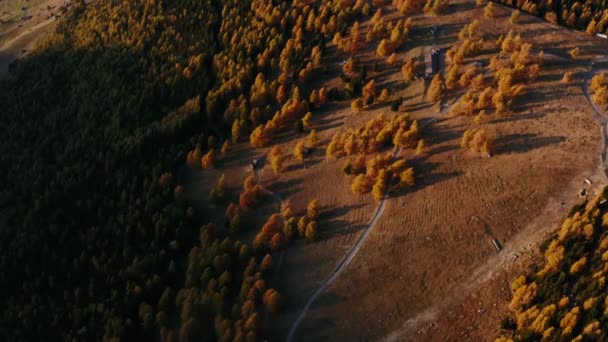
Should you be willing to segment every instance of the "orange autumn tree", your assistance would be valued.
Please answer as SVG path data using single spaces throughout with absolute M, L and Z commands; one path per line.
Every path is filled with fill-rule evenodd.
M 310 220 L 314 220 L 318 219 L 319 213 L 319 202 L 317 199 L 313 199 L 315 200 L 310 201 L 307 207 L 307 215 Z
M 441 74 L 437 73 L 433 78 L 431 82 L 428 90 L 427 97 L 430 102 L 436 102 L 438 101 L 442 98 L 445 91 L 445 85 L 441 76 Z
M 214 149 L 210 149 L 201 159 L 201 164 L 203 169 L 208 169 L 214 167 L 215 163 L 215 151 Z

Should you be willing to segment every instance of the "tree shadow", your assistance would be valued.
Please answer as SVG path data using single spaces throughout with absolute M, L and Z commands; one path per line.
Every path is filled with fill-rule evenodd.
M 330 221 L 344 215 L 350 211 L 355 210 L 364 206 L 364 204 L 357 204 L 353 205 L 348 205 L 337 207 L 335 207 L 330 210 L 322 211 L 322 212 L 319 217 L 320 220 L 325 221 Z
M 366 228 L 368 226 L 364 224 L 354 224 L 350 222 L 342 220 L 334 220 L 327 223 L 325 227 L 321 226 L 320 230 L 319 239 L 316 241 L 322 241 L 329 240 L 335 237 L 349 235 L 357 232 Z
M 266 188 L 271 191 L 275 193 L 281 194 L 281 198 L 287 198 L 300 191 L 302 189 L 298 186 L 304 182 L 301 178 L 291 179 L 292 180 L 274 182 Z
M 532 110 L 529 114 L 517 115 L 513 115 L 506 117 L 500 117 L 492 120 L 491 122 L 494 123 L 502 123 L 519 121 L 524 120 L 534 120 L 542 118 L 546 116 L 546 112 L 532 112 Z M 518 108 L 521 110 L 525 110 L 531 108 L 535 106 L 522 106 Z
M 406 111 L 416 111 L 426 109 L 432 107 L 433 105 L 432 103 L 424 102 L 420 102 L 422 103 L 417 103 L 415 104 L 402 106 L 402 109 Z
M 538 137 L 538 135 L 528 133 L 526 134 L 510 134 L 499 137 L 495 142 L 497 147 L 496 150 L 496 154 L 519 153 L 525 153 L 531 150 L 550 145 L 559 144 L 566 140 L 566 138 L 562 136 Z
M 309 318 L 302 324 L 298 330 L 299 334 L 294 340 L 300 342 L 309 342 L 327 341 L 331 340 L 331 336 L 326 334 L 335 330 L 336 326 L 335 321 L 326 317 L 320 317 L 316 316 L 315 318 Z
M 468 126 L 464 124 L 458 125 L 454 125 L 450 127 L 444 126 L 439 127 L 438 125 L 444 121 L 449 120 L 446 118 L 442 118 L 430 125 L 430 127 L 424 130 L 423 134 L 426 143 L 430 146 L 436 145 L 451 141 L 459 138 L 463 136 L 465 129 L 463 128 L 468 128 Z
M 322 125 L 315 125 L 314 128 L 317 132 L 322 132 L 327 130 L 330 129 L 342 126 L 344 124 L 341 122 L 332 122 L 334 123 L 330 123 Z M 335 120 L 329 120 L 332 121 L 337 121 Z
M 225 156 L 221 156 L 218 162 L 219 166 L 223 167 L 240 166 L 245 166 L 251 163 L 254 159 L 258 159 L 262 158 L 266 155 L 248 145 L 238 151 L 234 151 L 231 153 L 229 153 Z
M 338 304 L 344 302 L 344 298 L 340 296 L 333 292 L 326 291 L 322 293 L 321 293 L 317 299 L 312 309 L 316 309 L 321 308 L 325 306 L 329 306 Z
M 416 179 L 416 184 L 411 188 L 400 188 L 395 186 L 398 181 L 394 178 L 392 183 L 393 189 L 389 194 L 389 198 L 394 198 L 415 193 L 425 188 L 462 175 L 463 173 L 459 171 L 443 172 L 433 172 L 439 167 L 440 163 L 428 162 L 423 162 L 421 158 L 410 161 L 412 166 L 413 166 Z

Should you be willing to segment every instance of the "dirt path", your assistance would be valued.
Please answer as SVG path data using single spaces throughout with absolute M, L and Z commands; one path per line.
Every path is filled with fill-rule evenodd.
M 20 33 L 16 36 L 12 38 L 2 42 L 0 45 L 0 51 L 6 50 L 11 48 L 14 44 L 25 37 L 29 35 L 35 34 L 35 32 L 46 26 L 57 20 L 55 16 L 43 21 L 32 27 L 27 29 Z
M 591 98 L 588 87 L 592 77 L 596 74 L 602 72 L 608 72 L 608 69 L 591 69 L 586 75 L 582 86 L 585 97 L 592 108 L 601 126 L 601 132 L 602 136 L 603 144 L 602 152 L 600 158 L 600 165 L 608 175 L 606 161 L 606 155 L 608 144 L 607 125 L 608 127 L 608 117 L 604 111 L 600 108 L 597 105 Z M 597 62 L 603 62 L 608 61 L 608 58 L 603 57 L 592 61 L 591 66 L 592 66 Z
M 49 19 L 44 21 L 29 29 L 25 30 L 15 37 L 5 41 L 0 46 L 0 79 L 8 72 L 8 65 L 15 60 L 24 56 L 23 50 L 29 51 L 33 48 L 37 40 L 45 34 L 51 26 L 48 26 L 56 21 L 55 16 Z

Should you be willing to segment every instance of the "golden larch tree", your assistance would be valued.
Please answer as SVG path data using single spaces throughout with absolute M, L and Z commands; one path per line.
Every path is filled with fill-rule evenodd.
M 445 91 L 445 85 L 442 78 L 440 74 L 438 72 L 433 78 L 431 82 L 428 90 L 427 97 L 430 102 L 436 102 L 438 101 L 442 98 Z

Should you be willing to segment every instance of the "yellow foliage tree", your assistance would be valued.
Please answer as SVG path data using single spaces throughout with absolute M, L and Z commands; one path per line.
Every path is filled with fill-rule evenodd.
M 400 185 L 403 187 L 413 187 L 415 184 L 415 180 L 414 169 L 410 167 L 399 174 Z
M 453 64 L 448 71 L 446 77 L 445 84 L 448 90 L 449 89 L 453 89 L 458 85 L 459 75 L 459 66 L 455 64 Z
M 389 100 L 390 94 L 388 90 L 389 89 L 385 89 L 387 88 L 383 89 L 378 97 L 378 102 L 383 103 L 387 102 Z
M 575 47 L 569 51 L 569 53 L 571 57 L 576 59 L 580 54 L 580 49 L 579 47 Z
M 486 6 L 484 9 L 484 16 L 489 17 L 489 18 L 494 17 L 494 9 L 493 2 L 490 1 Z
M 386 39 L 382 39 L 377 48 L 376 53 L 377 55 L 381 57 L 385 57 L 391 53 L 392 53 L 392 50 L 390 42 Z
M 279 147 L 275 145 L 270 151 L 269 156 L 270 163 L 272 168 L 275 173 L 275 174 L 279 174 L 282 171 L 283 167 L 283 161 L 282 152 Z
M 319 213 L 319 203 L 317 199 L 315 199 L 310 202 L 309 203 L 307 207 L 307 215 L 310 220 L 314 220 L 318 219 Z
M 575 274 L 579 273 L 583 270 L 587 263 L 587 258 L 585 257 L 583 257 L 581 258 L 571 265 L 570 269 L 570 273 L 573 274 Z
M 596 91 L 600 88 L 606 85 L 608 81 L 608 78 L 605 73 L 600 73 L 592 77 L 590 87 L 591 91 Z
M 445 86 L 440 74 L 438 72 L 433 78 L 431 82 L 428 90 L 427 97 L 430 102 L 436 102 L 440 100 L 443 96 L 445 90 Z
M 319 139 L 317 135 L 316 130 L 312 129 L 309 134 L 306 140 L 306 147 L 310 148 L 314 148 L 317 146 Z
M 307 241 L 311 242 L 316 240 L 318 236 L 318 225 L 316 221 L 310 221 L 306 226 L 305 236 Z
M 302 161 L 304 160 L 305 148 L 305 142 L 306 141 L 302 140 L 295 144 L 293 153 L 294 157 L 299 160 Z
M 414 59 L 409 59 L 402 67 L 401 71 L 403 79 L 405 82 L 409 82 L 413 80 L 415 73 L 415 64 Z
M 364 194 L 369 193 L 372 189 L 372 185 L 368 178 L 363 174 L 360 174 L 356 176 L 351 185 L 351 189 L 354 194 Z
M 285 220 L 287 220 L 294 216 L 294 211 L 293 206 L 290 200 L 286 200 L 281 202 L 280 209 L 281 214 Z
M 420 139 L 418 142 L 416 149 L 416 155 L 420 155 L 424 154 L 424 152 L 425 144 L 423 139 Z
M 270 312 L 275 313 L 279 310 L 282 303 L 282 298 L 278 291 L 277 291 L 273 289 L 268 289 L 264 294 L 263 298 L 263 302 L 264 304 Z
M 386 192 L 386 189 L 387 175 L 386 171 L 382 169 L 383 170 L 379 170 L 375 183 L 372 190 L 372 194 L 375 200 L 377 201 L 381 201 L 384 196 Z
M 397 57 L 395 53 L 392 53 L 387 59 L 387 64 L 391 65 L 392 66 L 397 64 Z
M 561 82 L 565 84 L 569 84 L 572 83 L 573 79 L 573 72 L 568 72 L 564 73 L 563 77 L 561 81 Z
M 361 112 L 361 111 L 364 107 L 364 103 L 363 99 L 359 98 L 358 98 L 351 103 L 351 109 L 357 112 Z
M 376 81 L 372 78 L 362 89 L 362 94 L 366 101 L 371 98 L 375 98 L 377 90 L 376 89 Z
M 597 22 L 593 19 L 591 19 L 586 29 L 586 33 L 592 36 L 596 34 L 597 32 Z
M 520 16 L 520 11 L 516 9 L 516 10 L 513 11 L 509 19 L 509 22 L 514 25 L 514 24 L 518 23 Z
M 302 119 L 303 126 L 308 128 L 312 126 L 313 122 L 312 121 L 312 116 L 313 118 L 312 112 L 307 112 Z
M 203 169 L 208 169 L 214 167 L 215 163 L 215 153 L 214 149 L 210 149 L 202 158 L 201 160 L 201 164 Z
M 494 94 L 492 87 L 488 86 L 479 94 L 479 96 L 476 108 L 479 109 L 483 109 L 488 107 L 493 104 L 492 103 L 492 99 Z

